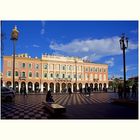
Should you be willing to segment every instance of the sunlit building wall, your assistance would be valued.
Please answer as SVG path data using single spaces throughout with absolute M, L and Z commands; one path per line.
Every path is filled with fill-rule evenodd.
M 80 58 L 74 57 L 68 57 L 52 55 L 43 54 L 41 58 L 32 58 L 26 54 L 21 54 L 16 56 L 15 65 L 15 79 L 16 89 L 18 93 L 22 85 L 26 86 L 26 89 L 28 93 L 41 92 L 45 93 L 46 92 L 50 89 L 54 92 L 66 92 L 69 86 L 70 88 L 71 86 L 72 92 L 80 91 L 78 90 L 81 88 L 85 88 L 85 86 L 89 86 L 93 89 L 96 88 L 101 91 L 104 87 L 108 88 L 108 65 L 104 64 L 98 64 L 85 61 Z M 3 77 L 3 85 L 5 86 L 12 87 L 13 83 L 12 82 L 12 72 L 13 68 L 12 67 L 13 57 L 11 56 L 4 56 Z

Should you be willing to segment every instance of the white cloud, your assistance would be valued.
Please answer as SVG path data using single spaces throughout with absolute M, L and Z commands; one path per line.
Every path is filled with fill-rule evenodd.
M 89 60 L 89 57 L 87 56 L 85 56 L 81 59 L 85 60 Z
M 138 33 L 138 30 L 136 28 L 135 30 L 131 30 L 130 33 L 134 33 L 134 34 Z
M 113 57 L 110 59 L 105 61 L 105 63 L 109 65 L 111 67 L 115 66 L 114 65 L 114 58 Z
M 136 69 L 136 66 L 126 66 L 126 72 L 131 71 Z M 120 71 L 123 72 L 123 68 L 122 67 Z
M 42 28 L 40 33 L 42 34 L 40 35 L 44 35 L 45 34 L 45 30 L 46 29 Z
M 43 35 L 45 34 L 45 21 L 41 21 L 41 29 L 40 34 Z
M 40 46 L 35 44 L 31 45 L 36 48 L 39 48 Z
M 109 79 L 119 78 L 123 78 L 123 75 L 119 74 L 109 74 Z
M 56 51 L 60 53 L 58 54 L 63 54 L 71 56 L 77 56 L 82 58 L 87 57 L 92 61 L 98 60 L 103 57 L 108 56 L 118 55 L 122 53 L 122 49 L 121 51 L 119 42 L 120 38 L 121 37 L 115 36 L 110 38 L 96 39 L 90 39 L 82 40 L 76 39 L 66 44 L 64 44 L 60 43 L 60 44 L 55 42 L 51 42 L 50 46 L 49 46 L 51 49 Z M 137 48 L 137 44 L 135 44 L 130 41 L 129 42 L 129 48 L 127 48 L 132 50 Z

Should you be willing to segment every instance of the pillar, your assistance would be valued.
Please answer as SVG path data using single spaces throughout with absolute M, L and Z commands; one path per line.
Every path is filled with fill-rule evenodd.
M 48 92 L 50 89 L 50 83 L 48 83 Z
M 13 87 L 13 83 L 11 81 L 11 85 L 9 87 L 13 88 L 11 87 Z
M 43 92 L 43 84 L 40 85 L 41 92 Z
M 60 82 L 60 94 L 62 90 L 62 84 Z
M 26 93 L 28 93 L 28 83 L 26 83 L 25 87 L 26 85 Z
M 77 92 L 79 89 L 79 84 L 77 82 Z
M 73 83 L 71 86 L 71 90 L 73 93 Z
M 33 92 L 35 92 L 35 84 L 33 82 L 32 87 Z
M 97 83 L 97 87 L 99 91 L 99 83 Z
M 54 93 L 56 93 L 56 84 L 54 82 Z
M 108 83 L 106 83 L 106 88 L 108 88 Z
M 20 95 L 21 84 L 19 81 L 19 93 Z

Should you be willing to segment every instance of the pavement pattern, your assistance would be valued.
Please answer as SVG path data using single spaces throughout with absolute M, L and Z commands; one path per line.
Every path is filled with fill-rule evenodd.
M 46 95 L 44 94 L 33 94 L 25 96 L 23 95 L 16 95 L 15 100 L 14 102 L 10 103 L 2 102 L 1 107 L 1 119 L 137 119 L 138 117 L 138 112 L 137 108 L 130 108 L 122 106 L 114 105 L 110 102 L 112 98 L 117 98 L 117 94 L 115 93 L 95 93 L 90 95 L 90 96 L 82 94 L 76 93 L 69 95 L 65 93 L 65 94 L 59 93 L 61 94 L 53 94 L 53 98 L 55 102 L 56 103 L 66 107 L 67 110 L 65 114 L 59 115 L 53 115 L 48 112 L 44 107 L 42 103 L 45 99 Z

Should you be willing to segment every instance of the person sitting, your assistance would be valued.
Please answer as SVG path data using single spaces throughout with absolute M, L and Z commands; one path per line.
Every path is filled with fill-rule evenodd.
M 46 96 L 46 102 L 54 102 L 53 97 L 51 94 L 51 90 L 49 90 Z

